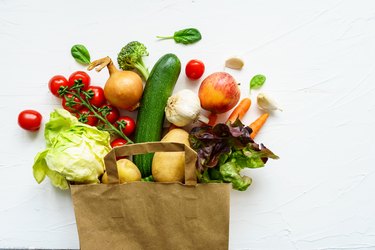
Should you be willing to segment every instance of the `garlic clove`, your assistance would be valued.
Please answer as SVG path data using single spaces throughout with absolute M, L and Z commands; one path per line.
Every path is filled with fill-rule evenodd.
M 263 93 L 259 93 L 257 97 L 257 103 L 259 108 L 264 111 L 269 112 L 277 110 L 282 111 L 282 110 L 274 100 L 265 94 Z
M 241 70 L 244 65 L 244 63 L 242 59 L 236 57 L 232 57 L 232 58 L 227 59 L 225 63 L 225 66 L 229 68 L 234 69 Z

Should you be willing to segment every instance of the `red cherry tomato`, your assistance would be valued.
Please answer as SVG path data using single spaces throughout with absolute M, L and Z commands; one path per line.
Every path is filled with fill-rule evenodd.
M 110 145 L 111 145 L 112 148 L 120 146 L 127 144 L 127 140 L 126 140 L 122 138 L 118 138 L 114 140 L 113 140 Z
M 104 94 L 104 91 L 102 87 L 98 86 L 91 86 L 86 90 L 90 93 L 91 91 L 92 95 L 90 99 L 89 100 L 89 101 L 93 106 L 98 107 L 99 107 L 105 103 L 106 101 Z
M 120 114 L 119 110 L 115 107 L 111 105 L 107 104 L 101 106 L 100 109 L 103 115 L 105 115 L 105 118 L 112 124 L 116 122 L 120 115 Z M 104 113 L 106 114 L 103 114 Z
M 62 87 L 66 87 L 64 86 L 71 87 L 74 85 L 70 83 L 64 76 L 60 75 L 55 75 L 57 76 L 53 76 L 49 81 L 48 86 L 52 94 L 58 97 L 61 97 L 58 92 L 61 86 Z
M 83 105 L 77 97 L 75 97 L 71 94 L 65 94 L 63 98 L 62 99 L 62 107 L 67 110 L 71 112 L 75 112 L 83 108 L 84 107 Z
M 39 129 L 41 124 L 42 119 L 42 115 L 37 111 L 33 110 L 25 110 L 21 112 L 20 111 L 18 118 L 18 123 L 20 127 L 26 130 L 35 131 Z
M 135 128 L 135 122 L 131 117 L 127 116 L 120 116 L 116 122 L 116 127 L 120 128 L 125 135 L 128 136 L 129 136 L 134 132 Z
M 118 139 L 113 140 L 110 145 L 111 145 L 112 148 L 121 146 L 127 144 L 127 141 L 125 139 L 121 138 L 116 138 Z M 122 157 L 116 157 L 116 160 L 124 159 L 125 158 L 129 158 L 125 156 L 120 156 Z
M 82 108 L 77 114 L 77 117 L 80 122 L 93 126 L 96 126 L 98 122 L 98 118 L 94 116 L 94 115 L 90 110 L 86 108 Z
M 200 78 L 203 74 L 205 70 L 205 67 L 202 61 L 194 59 L 188 62 L 185 68 L 185 72 L 187 77 L 191 79 L 196 80 Z
M 77 71 L 73 73 L 72 73 L 69 78 L 69 84 L 71 84 L 73 86 L 76 82 L 77 81 L 81 81 L 84 86 L 82 88 L 83 90 L 87 90 L 90 85 L 90 80 L 91 82 L 90 76 L 85 72 L 81 71 Z

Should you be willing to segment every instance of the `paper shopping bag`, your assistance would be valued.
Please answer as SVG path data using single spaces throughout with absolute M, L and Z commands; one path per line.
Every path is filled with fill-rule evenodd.
M 128 249 L 135 250 L 139 249 L 176 250 L 202 249 L 209 250 L 215 250 L 228 249 L 229 225 L 229 202 L 231 186 L 223 183 L 207 184 L 197 184 L 195 167 L 196 153 L 189 147 L 179 143 L 163 142 L 152 142 L 148 143 L 132 144 L 114 148 L 105 158 L 106 169 L 108 176 L 109 184 L 71 185 L 71 189 L 81 249 L 85 250 Z M 120 184 L 116 167 L 116 157 L 155 152 L 178 152 L 185 151 L 185 183 L 136 182 Z

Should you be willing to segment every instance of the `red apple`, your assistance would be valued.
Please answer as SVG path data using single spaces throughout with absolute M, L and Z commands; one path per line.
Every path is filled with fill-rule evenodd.
M 199 90 L 199 97 L 202 108 L 217 114 L 226 112 L 233 108 L 238 102 L 240 98 L 240 90 L 236 81 L 230 74 L 223 72 L 216 72 L 206 77 L 201 84 Z

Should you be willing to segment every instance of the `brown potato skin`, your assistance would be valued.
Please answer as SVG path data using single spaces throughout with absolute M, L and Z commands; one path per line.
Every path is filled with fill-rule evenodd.
M 140 181 L 141 179 L 141 174 L 139 170 L 135 164 L 129 160 L 127 159 L 121 159 L 117 161 L 117 165 L 119 178 L 120 183 L 125 183 L 129 182 Z M 108 184 L 108 177 L 106 171 L 103 175 L 101 180 L 103 184 Z
M 158 152 L 154 154 L 152 165 L 152 173 L 153 177 L 156 182 L 184 182 L 185 176 L 185 152 Z M 161 141 L 166 142 L 176 142 L 183 143 L 189 146 L 189 141 L 188 139 L 189 135 L 184 129 L 176 128 L 171 130 L 165 135 Z

